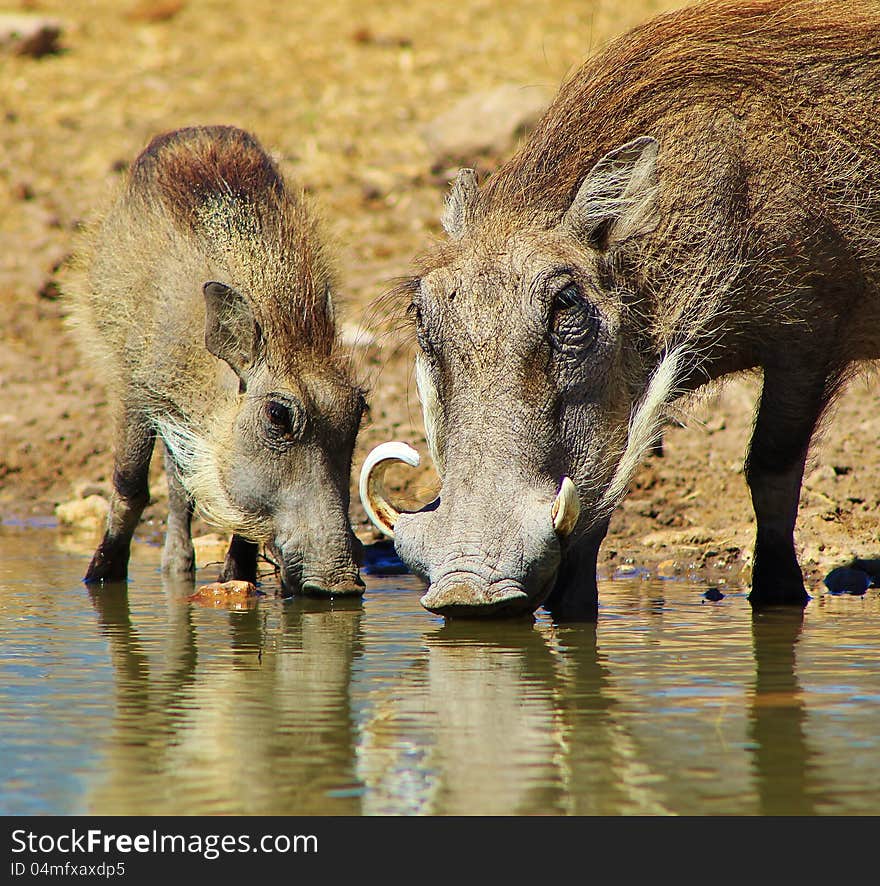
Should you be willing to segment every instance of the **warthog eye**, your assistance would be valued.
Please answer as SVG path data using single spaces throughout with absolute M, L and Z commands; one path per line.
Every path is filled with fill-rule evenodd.
M 266 405 L 266 414 L 269 420 L 272 424 L 280 429 L 286 429 L 290 427 L 291 417 L 289 408 L 285 405 L 276 401 L 269 401 Z
M 595 343 L 599 327 L 599 319 L 595 308 L 584 295 L 580 287 L 573 282 L 566 285 L 555 294 L 551 320 L 550 339 L 553 349 L 559 353 L 571 354 L 585 350 Z
M 289 403 L 274 399 L 268 399 L 263 408 L 267 429 L 271 437 L 288 439 L 299 436 L 301 422 L 298 411 Z

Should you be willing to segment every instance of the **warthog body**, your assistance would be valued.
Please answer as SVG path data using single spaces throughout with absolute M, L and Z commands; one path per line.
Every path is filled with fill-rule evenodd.
M 155 138 L 133 163 L 124 189 L 102 223 L 93 248 L 88 286 L 74 296 L 72 318 L 86 359 L 96 359 L 110 391 L 119 399 L 113 497 L 106 532 L 85 575 L 86 582 L 126 578 L 131 537 L 148 499 L 148 468 L 157 435 L 165 443 L 170 512 L 162 565 L 166 572 L 187 575 L 195 569 L 190 527 L 194 503 L 211 523 L 235 533 L 220 578 L 255 580 L 258 543 L 265 542 L 278 558 L 284 590 L 332 594 L 360 593 L 363 589 L 353 557 L 357 543 L 348 520 L 350 463 L 364 400 L 337 353 L 331 299 L 332 275 L 315 223 L 301 197 L 287 185 L 273 162 L 252 136 L 230 126 L 181 129 Z
M 542 604 L 562 616 L 594 618 L 597 610 L 596 557 L 609 520 L 643 454 L 655 444 L 669 401 L 723 375 L 760 367 L 764 380 L 746 470 L 757 519 L 751 602 L 807 602 L 793 537 L 805 457 L 817 422 L 856 362 L 880 357 L 880 11 L 854 2 L 772 1 L 707 3 L 662 16 L 620 38 L 568 80 L 526 144 L 478 190 L 473 174 L 463 170 L 453 187 L 443 219 L 450 240 L 428 255 L 419 274 L 406 286 L 420 346 L 416 371 L 432 450 L 443 483 L 438 502 L 415 515 L 386 510 L 399 555 L 430 583 L 423 605 L 443 614 L 529 611 Z M 557 512 L 562 501 L 569 516 L 561 524 Z

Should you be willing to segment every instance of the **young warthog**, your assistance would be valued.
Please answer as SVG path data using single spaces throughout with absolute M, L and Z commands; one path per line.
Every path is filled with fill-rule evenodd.
M 622 37 L 571 76 L 524 147 L 479 189 L 469 169 L 458 174 L 442 220 L 450 240 L 433 251 L 407 288 L 418 341 L 417 376 L 431 450 L 443 483 L 438 501 L 416 514 L 399 514 L 381 492 L 382 461 L 396 450 L 375 452 L 362 478 L 367 506 L 395 541 L 399 555 L 431 584 L 421 602 L 435 613 L 476 615 L 533 610 L 542 603 L 559 616 L 593 618 L 597 613 L 596 558 L 610 518 L 644 452 L 654 444 L 669 401 L 725 374 L 761 367 L 764 381 L 746 471 L 757 519 L 751 602 L 805 604 L 807 598 L 792 538 L 805 459 L 814 427 L 855 362 L 880 355 L 880 11 L 851 1 L 711 2 L 662 16 Z
M 155 138 L 134 162 L 123 191 L 102 224 L 94 246 L 88 286 L 74 296 L 71 315 L 86 359 L 98 359 L 109 390 L 120 399 L 113 480 L 115 492 L 105 534 L 84 577 L 87 582 L 125 579 L 131 538 L 148 498 L 148 468 L 157 435 L 165 443 L 169 498 L 168 526 L 162 561 L 165 572 L 190 575 L 196 565 L 189 531 L 194 503 L 207 520 L 234 533 L 220 578 L 255 580 L 258 544 L 263 541 L 277 556 L 284 590 L 318 594 L 362 594 L 354 554 L 360 548 L 347 519 L 351 459 L 364 402 L 335 349 L 335 330 L 331 300 L 332 274 L 314 222 L 301 196 L 286 184 L 275 164 L 252 136 L 234 127 L 185 128 Z

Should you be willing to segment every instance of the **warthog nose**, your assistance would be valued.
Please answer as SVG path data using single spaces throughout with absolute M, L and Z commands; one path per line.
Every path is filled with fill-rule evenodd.
M 303 595 L 325 597 L 358 596 L 363 595 L 365 588 L 364 582 L 359 577 L 335 583 L 326 582 L 318 579 L 310 579 L 303 581 L 302 590 Z
M 525 592 L 518 586 L 511 582 L 492 584 L 484 584 L 474 581 L 458 579 L 459 580 L 442 581 L 432 585 L 419 601 L 427 610 L 444 616 L 465 617 L 482 617 L 499 613 L 512 614 L 523 612 L 531 612 L 534 608 Z

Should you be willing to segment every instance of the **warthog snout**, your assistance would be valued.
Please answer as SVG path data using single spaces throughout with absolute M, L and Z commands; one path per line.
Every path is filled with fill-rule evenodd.
M 279 568 L 282 588 L 284 595 L 298 594 L 317 597 L 348 597 L 364 595 L 365 585 L 358 573 L 358 564 L 363 561 L 362 543 L 347 528 L 328 538 L 310 538 L 308 548 L 304 550 L 300 544 L 293 543 L 288 539 L 278 539 L 270 546 Z M 307 535 L 302 529 L 290 538 L 300 539 Z M 327 550 L 337 551 L 333 558 L 327 558 Z
M 280 557 L 280 565 L 282 590 L 285 595 L 300 594 L 308 596 L 323 597 L 360 596 L 364 594 L 365 586 L 356 569 L 352 568 L 337 574 L 315 574 L 307 572 L 297 565 L 288 565 Z
M 429 611 L 447 616 L 474 617 L 493 616 L 507 612 L 511 614 L 533 611 L 534 608 L 525 590 L 515 582 L 502 580 L 494 583 L 487 583 L 473 577 L 463 577 L 459 574 L 454 573 L 432 584 L 419 602 Z
M 552 590 L 565 539 L 572 533 L 581 512 L 577 489 L 568 477 L 563 478 L 556 491 L 537 489 L 523 481 L 487 471 L 482 488 L 457 483 L 454 477 L 446 477 L 439 498 L 418 512 L 402 512 L 387 499 L 382 478 L 389 464 L 397 459 L 413 466 L 419 465 L 419 455 L 405 443 L 393 442 L 377 446 L 366 459 L 360 475 L 360 494 L 366 512 L 381 532 L 395 539 L 396 551 L 412 570 L 426 580 L 430 586 L 420 602 L 426 609 L 445 616 L 476 617 L 529 613 L 538 608 Z

